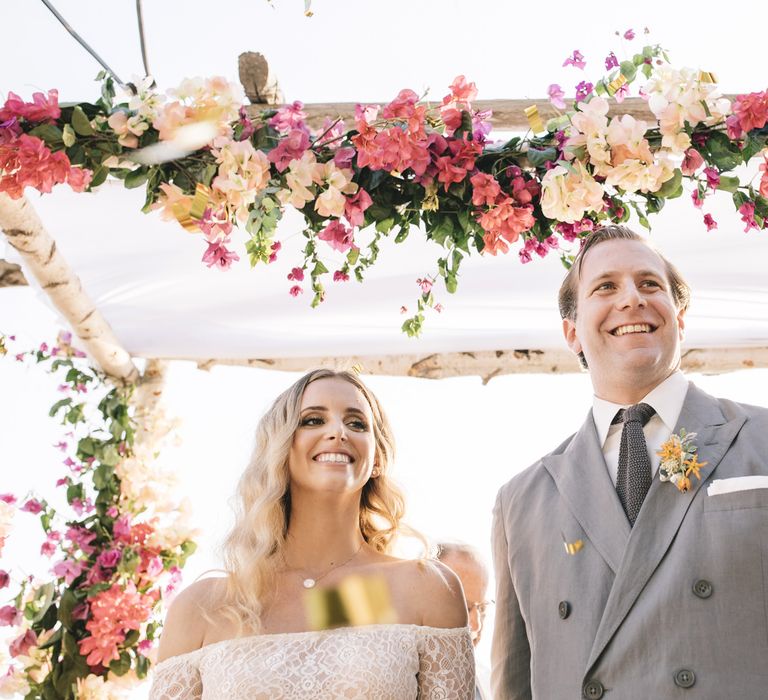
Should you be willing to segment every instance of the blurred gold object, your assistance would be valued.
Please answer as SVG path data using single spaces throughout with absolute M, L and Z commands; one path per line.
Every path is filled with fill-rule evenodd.
M 616 78 L 608 83 L 607 88 L 609 95 L 613 96 L 617 92 L 627 83 L 627 79 L 624 75 L 620 73 Z
M 188 231 L 193 233 L 199 231 L 199 222 L 202 218 L 208 205 L 210 197 L 210 189 L 201 183 L 197 183 L 195 193 L 190 203 L 182 202 L 176 202 L 172 207 L 173 212 L 179 223 L 183 227 Z
M 573 542 L 564 542 L 564 546 L 566 551 L 568 555 L 574 555 L 580 551 L 583 548 L 584 544 L 582 539 L 579 539 Z
M 336 587 L 318 589 L 314 588 L 304 591 L 304 604 L 310 629 L 318 631 L 343 626 L 356 626 L 376 624 L 388 624 L 397 622 L 397 616 L 392 606 L 386 579 L 382 576 L 365 577 L 357 575 L 346 576 Z
M 718 82 L 715 74 L 711 72 L 701 70 L 699 73 L 699 81 L 702 83 L 716 83 Z
M 536 134 L 543 132 L 545 128 L 538 111 L 538 107 L 536 105 L 532 105 L 524 109 L 524 113 L 527 117 L 530 128 Z

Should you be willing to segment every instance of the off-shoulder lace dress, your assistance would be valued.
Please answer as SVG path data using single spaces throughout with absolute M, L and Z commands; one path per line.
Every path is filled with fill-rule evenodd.
M 360 626 L 321 631 L 259 635 L 222 641 L 185 654 L 169 658 L 156 666 L 150 700 L 246 700 L 316 700 L 330 698 L 385 700 L 412 700 L 418 698 L 437 700 L 472 700 L 474 696 L 475 667 L 471 639 L 467 628 L 446 629 L 402 624 Z

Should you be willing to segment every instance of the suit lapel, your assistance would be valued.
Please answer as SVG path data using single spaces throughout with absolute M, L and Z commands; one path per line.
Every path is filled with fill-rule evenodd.
M 624 556 L 615 579 L 596 635 L 588 664 L 588 670 L 595 663 L 626 616 L 669 548 L 690 506 L 698 491 L 715 470 L 745 421 L 744 415 L 726 422 L 716 399 L 690 384 L 675 433 L 683 427 L 688 431 L 697 430 L 696 442 L 700 461 L 708 463 L 701 471 L 701 480 L 692 479 L 692 488 L 683 494 L 670 482 L 662 482 L 655 477 L 630 535 Z
M 542 461 L 554 480 L 560 494 L 583 529 L 589 540 L 615 574 L 619 569 L 630 533 L 630 527 L 608 473 L 601 447 L 598 442 L 594 421 L 590 412 L 587 419 L 563 453 L 546 456 Z

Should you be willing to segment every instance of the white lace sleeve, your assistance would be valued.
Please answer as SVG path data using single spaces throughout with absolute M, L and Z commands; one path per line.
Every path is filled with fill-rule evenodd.
M 194 652 L 169 658 L 155 667 L 153 681 L 149 696 L 150 700 L 199 700 L 202 696 L 203 687 L 197 662 L 199 656 Z
M 444 629 L 423 627 L 419 629 L 419 644 L 418 698 L 425 700 L 473 700 L 475 696 L 475 664 L 473 648 L 468 628 Z

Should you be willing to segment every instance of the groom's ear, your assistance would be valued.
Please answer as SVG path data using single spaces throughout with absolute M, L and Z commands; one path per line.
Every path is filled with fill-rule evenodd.
M 563 321 L 563 331 L 566 342 L 568 346 L 574 354 L 579 355 L 582 351 L 582 347 L 577 335 L 575 322 L 571 319 L 565 318 Z

